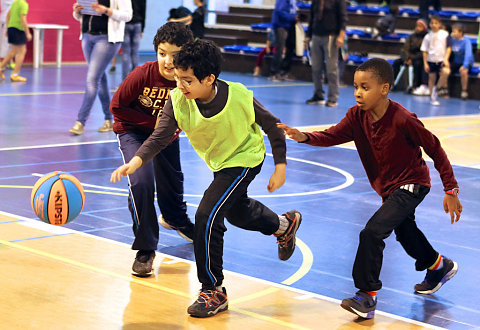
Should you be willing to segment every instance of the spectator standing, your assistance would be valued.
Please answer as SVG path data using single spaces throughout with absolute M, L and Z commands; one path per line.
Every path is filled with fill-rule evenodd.
M 326 62 L 326 67 L 328 83 L 328 98 L 326 105 L 330 107 L 337 106 L 339 91 L 338 64 L 338 53 L 339 49 L 344 43 L 347 20 L 346 4 L 344 0 L 313 0 L 310 10 L 310 18 L 307 33 L 305 40 L 307 44 L 311 41 L 310 48 L 312 71 L 312 77 L 314 84 L 314 92 L 313 97 L 305 101 L 308 104 L 325 104 L 324 92 L 322 83 L 323 73 L 323 63 Z
M 131 20 L 125 24 L 125 28 L 124 41 L 122 45 L 122 79 L 125 79 L 130 72 L 136 67 L 138 66 L 139 59 L 138 52 L 141 38 L 142 38 L 145 26 L 146 6 L 146 0 L 131 0 L 132 2 L 133 15 Z
M 440 105 L 437 98 L 439 90 L 445 86 L 450 72 L 449 67 L 450 66 L 449 59 L 451 52 L 451 39 L 447 31 L 441 29 L 442 25 L 440 17 L 436 16 L 432 16 L 430 23 L 431 30 L 424 38 L 421 46 L 421 50 L 423 54 L 424 69 L 428 74 L 428 86 L 431 97 L 431 104 L 435 106 Z M 439 77 L 437 84 L 436 82 L 438 73 Z
M 441 1 L 442 0 L 419 0 L 419 6 L 420 18 L 426 20 L 424 21 L 429 22 L 429 7 L 433 5 L 434 10 L 438 12 L 442 10 Z
M 204 0 L 194 0 L 194 3 L 197 7 L 193 13 L 192 14 L 192 20 L 190 26 L 191 31 L 192 30 L 193 34 L 196 39 L 205 37 L 204 36 L 205 32 L 204 21 L 205 23 L 205 15 L 206 11 L 204 5 Z
M 472 66 L 473 66 L 474 60 L 471 43 L 469 38 L 464 38 L 465 25 L 458 23 L 453 25 L 451 34 L 452 38 L 452 49 L 451 66 L 450 66 L 452 74 L 460 73 L 461 81 L 461 89 L 462 87 L 461 97 L 464 101 L 468 98 L 468 73 Z
M 14 0 L 1 0 L 0 3 L 0 60 L 3 60 L 6 56 L 9 50 L 9 46 L 8 41 L 6 34 L 7 29 L 6 22 L 6 17 L 11 5 L 13 1 Z M 8 68 L 8 63 L 7 66 Z
M 294 0 L 276 0 L 275 7 L 272 16 L 272 29 L 274 30 L 276 43 L 276 50 L 270 68 L 270 79 L 274 81 L 293 80 L 292 78 L 287 75 L 290 69 L 292 59 L 295 49 L 295 23 L 297 19 L 296 12 L 296 5 Z M 284 54 L 283 61 L 282 58 L 283 53 Z
M 86 87 L 86 91 L 84 95 L 82 104 L 78 112 L 77 120 L 69 132 L 75 135 L 81 135 L 84 131 L 84 127 L 89 115 L 95 99 L 98 93 L 104 115 L 105 121 L 103 125 L 97 130 L 101 132 L 113 131 L 112 115 L 109 110 L 110 100 L 110 95 L 106 73 L 106 68 L 118 51 L 124 39 L 125 26 L 125 22 L 130 21 L 132 17 L 132 5 L 130 0 L 99 0 L 91 5 L 93 10 L 100 15 L 85 15 L 80 12 L 85 8 L 78 3 L 74 3 L 73 8 L 73 16 L 81 23 L 81 31 L 82 49 L 88 64 Z
M 5 67 L 10 61 L 11 59 L 15 58 L 15 67 L 10 77 L 12 82 L 27 82 L 26 78 L 19 75 L 20 70 L 22 66 L 27 49 L 26 46 L 26 42 L 32 40 L 32 36 L 28 28 L 27 17 L 29 6 L 26 0 L 14 0 L 6 16 L 6 20 L 8 39 L 8 43 L 11 44 L 11 49 L 3 60 L 0 65 L 0 80 L 6 79 L 3 71 Z

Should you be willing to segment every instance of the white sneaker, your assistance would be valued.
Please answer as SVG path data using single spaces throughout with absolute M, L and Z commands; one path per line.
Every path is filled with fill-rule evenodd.
M 440 104 L 441 103 L 437 100 L 431 100 L 430 104 L 433 106 L 439 106 Z
M 420 86 L 416 88 L 413 92 L 414 95 L 423 96 L 430 95 L 428 88 L 426 85 L 420 85 Z
M 438 101 L 437 93 L 437 89 L 435 86 L 432 91 L 431 97 L 431 101 L 430 104 L 434 106 L 438 106 L 441 104 Z

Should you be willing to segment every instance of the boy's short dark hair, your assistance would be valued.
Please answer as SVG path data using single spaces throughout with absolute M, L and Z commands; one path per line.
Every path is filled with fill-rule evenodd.
M 435 20 L 442 24 L 443 24 L 443 22 L 440 16 L 436 15 L 432 15 L 430 18 L 430 22 L 431 20 Z
M 168 22 L 162 26 L 158 29 L 153 41 L 154 48 L 156 53 L 158 50 L 158 45 L 161 43 L 167 43 L 181 47 L 188 42 L 193 41 L 194 37 L 192 31 L 184 23 L 178 22 Z
M 465 25 L 461 23 L 456 23 L 452 26 L 452 30 L 455 29 L 460 31 L 463 36 L 465 32 Z
M 379 58 L 373 58 L 366 61 L 357 67 L 356 71 L 372 72 L 376 76 L 378 80 L 381 84 L 385 83 L 389 83 L 390 89 L 393 85 L 394 79 L 393 69 L 389 62 L 383 59 Z
M 183 45 L 181 51 L 176 54 L 173 61 L 175 68 L 179 68 L 185 71 L 192 67 L 195 77 L 200 81 L 212 74 L 216 77 L 217 79 L 221 71 L 221 63 L 223 59 L 221 52 L 217 45 L 213 41 L 201 39 L 198 39 Z

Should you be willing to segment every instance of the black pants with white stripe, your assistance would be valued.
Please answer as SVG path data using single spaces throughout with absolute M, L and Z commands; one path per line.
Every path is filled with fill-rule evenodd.
M 159 238 L 159 227 L 155 205 L 155 191 L 157 195 L 157 202 L 162 215 L 171 225 L 183 226 L 187 220 L 187 210 L 186 203 L 183 198 L 184 188 L 183 184 L 184 178 L 180 162 L 179 138 L 155 156 L 151 162 L 145 164 L 134 173 L 128 177 L 129 183 L 129 189 L 128 206 L 132 216 L 135 239 L 132 245 L 132 250 L 156 250 Z M 119 147 L 125 163 L 131 160 L 144 141 L 148 138 L 149 134 L 132 131 L 118 134 Z
M 390 195 L 383 200 L 383 204 L 379 209 L 369 220 L 365 227 L 360 233 L 360 239 L 352 274 L 355 284 L 358 289 L 369 291 L 374 291 L 378 290 L 382 287 L 382 283 L 379 279 L 383 258 L 383 251 L 385 247 L 384 240 L 394 231 L 397 239 L 408 254 L 416 260 L 416 270 L 421 271 L 433 265 L 437 258 L 438 254 L 429 243 L 425 236 L 416 225 L 415 218 L 415 209 L 429 192 L 430 188 L 425 186 L 415 185 L 406 185 L 405 189 L 397 189 Z M 408 191 L 409 186 L 412 188 Z
M 224 223 L 224 217 L 233 225 L 247 230 L 258 231 L 266 235 L 270 235 L 277 231 L 279 224 L 278 215 L 261 203 L 247 196 L 247 189 L 249 185 L 261 169 L 262 164 L 252 168 L 244 168 L 240 167 L 228 168 L 215 172 L 213 181 L 204 193 L 195 216 L 195 228 L 194 249 L 198 276 L 203 288 L 211 289 L 222 284 L 223 280 L 223 237 L 226 230 Z

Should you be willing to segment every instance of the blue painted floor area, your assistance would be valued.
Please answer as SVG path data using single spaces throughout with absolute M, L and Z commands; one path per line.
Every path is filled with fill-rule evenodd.
M 125 179 L 119 184 L 109 183 L 110 172 L 122 163 L 114 133 L 97 133 L 97 129 L 103 122 L 100 106 L 97 100 L 83 136 L 69 136 L 68 130 L 73 124 L 82 99 L 85 79 L 85 66 L 65 66 L 61 70 L 46 66 L 36 71 L 28 67 L 21 71 L 30 79 L 27 84 L 0 83 L 0 210 L 30 218 L 34 217 L 30 204 L 30 190 L 22 186 L 32 186 L 38 178 L 34 173 L 44 174 L 56 170 L 66 171 L 76 176 L 87 190 L 85 207 L 80 216 L 65 227 L 130 244 L 133 240 L 132 224 L 127 205 L 127 185 Z M 249 193 L 279 214 L 294 208 L 303 212 L 303 223 L 297 235 L 313 253 L 313 264 L 309 272 L 291 286 L 340 300 L 355 293 L 351 273 L 358 242 L 358 235 L 368 219 L 380 206 L 381 200 L 371 188 L 356 151 L 344 148 L 316 148 L 288 141 L 288 161 L 287 180 L 284 187 L 270 195 L 265 187 L 274 168 L 272 158 L 268 155 L 261 173 L 250 187 Z M 461 200 L 464 206 L 461 222 L 452 225 L 442 206 L 443 193 L 440 178 L 430 162 L 433 189 L 417 209 L 417 223 L 437 250 L 459 263 L 459 273 L 437 293 L 429 297 L 413 294 L 413 284 L 423 281 L 424 273 L 415 272 L 413 262 L 393 236 L 387 239 L 382 273 L 383 289 L 379 292 L 377 309 L 412 319 L 452 329 L 465 329 L 480 327 L 480 312 L 475 304 L 480 294 L 478 261 L 480 256 L 480 226 L 477 220 L 480 213 L 480 169 L 455 166 L 454 171 L 462 189 Z M 353 87 L 342 88 L 338 108 L 305 105 L 304 101 L 311 96 L 313 86 L 307 82 L 273 83 L 262 77 L 224 72 L 222 79 L 242 82 L 251 88 L 258 100 L 289 125 L 300 126 L 320 125 L 338 122 L 353 103 Z M 299 248 L 287 263 L 278 259 L 275 238 L 239 229 L 227 223 L 228 230 L 225 235 L 224 269 L 279 283 L 296 272 L 302 263 L 302 254 Z M 181 139 L 182 162 L 185 178 L 185 197 L 192 220 L 203 192 L 213 176 L 196 154 L 184 135 Z M 422 117 L 478 113 L 478 101 L 442 100 L 440 107 L 430 107 L 428 97 L 409 96 L 396 91 L 391 97 Z M 161 228 L 158 251 L 193 260 L 193 247 L 174 232 Z M 119 74 L 108 75 L 113 88 L 120 83 Z M 20 148 L 48 144 L 63 144 L 55 147 Z M 267 152 L 271 149 L 266 138 Z M 348 177 L 354 181 L 348 186 Z

